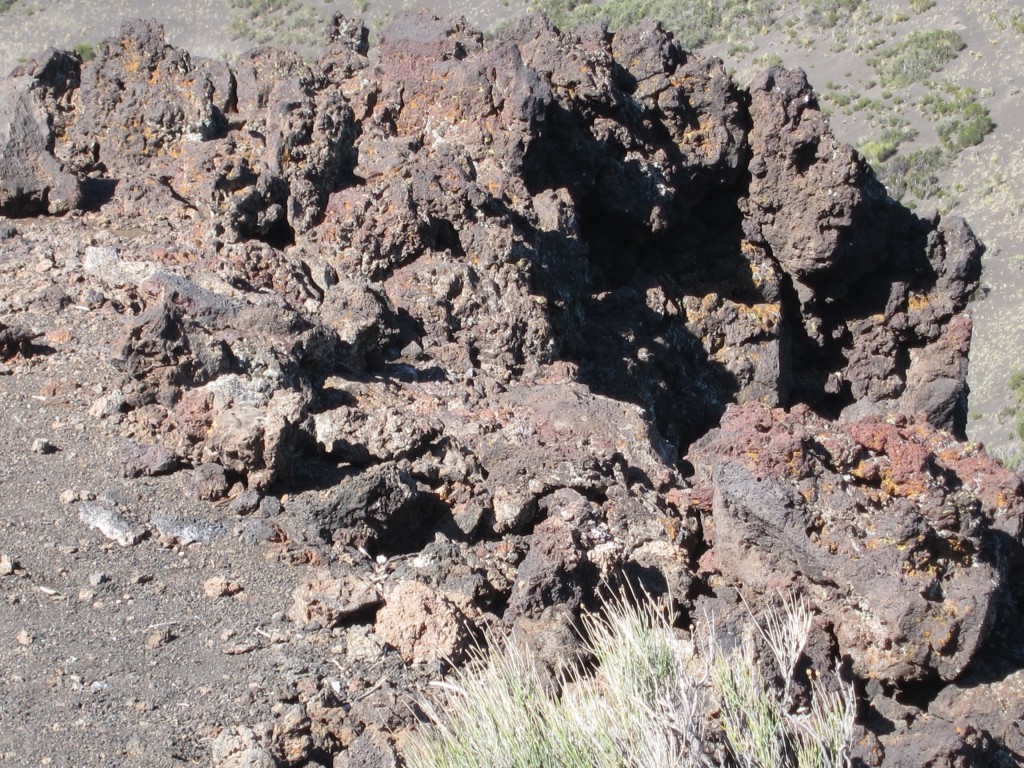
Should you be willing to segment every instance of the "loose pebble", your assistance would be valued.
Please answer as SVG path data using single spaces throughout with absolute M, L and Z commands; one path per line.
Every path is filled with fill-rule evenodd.
M 212 598 L 216 598 L 232 596 L 242 591 L 242 587 L 236 582 L 221 576 L 215 576 L 204 582 L 203 589 L 205 596 Z

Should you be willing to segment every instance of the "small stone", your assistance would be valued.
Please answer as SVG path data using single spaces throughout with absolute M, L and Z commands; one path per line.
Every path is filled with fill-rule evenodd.
M 102 572 L 91 573 L 88 579 L 90 586 L 97 587 L 108 581 L 108 578 L 106 574 Z
M 149 634 L 146 639 L 146 647 L 151 650 L 158 648 L 172 641 L 176 638 L 170 627 L 163 627 L 157 629 Z
M 268 518 L 273 518 L 278 516 L 281 512 L 281 502 L 275 497 L 269 496 L 262 499 L 259 505 L 258 512 L 261 517 Z
M 78 598 L 79 602 L 86 602 L 92 600 L 96 593 L 92 590 L 83 588 L 79 590 L 78 594 Z
M 218 464 L 208 463 L 197 466 L 193 471 L 190 484 L 193 496 L 199 500 L 214 501 L 225 497 L 230 487 L 224 468 Z
M 132 526 L 125 517 L 116 510 L 101 504 L 82 503 L 79 507 L 79 516 L 82 521 L 91 527 L 97 529 L 107 538 L 116 542 L 123 547 L 133 546 L 142 540 L 143 531 Z
M 212 598 L 228 597 L 237 594 L 242 591 L 242 587 L 236 582 L 220 576 L 215 576 L 204 582 L 203 589 L 206 596 Z
M 221 650 L 226 655 L 241 655 L 249 653 L 258 649 L 260 644 L 257 641 L 249 639 L 245 639 L 224 645 Z
M 234 498 L 230 504 L 229 507 L 233 513 L 241 516 L 250 514 L 260 508 L 261 496 L 257 491 L 250 490 L 244 491 Z
M 66 489 L 59 495 L 59 500 L 62 505 L 69 505 L 79 500 L 80 496 L 78 491 L 71 489 Z
M 4 576 L 13 574 L 17 564 L 8 554 L 0 554 L 0 576 Z
M 375 610 L 383 601 L 377 587 L 371 580 L 352 574 L 346 574 L 336 578 L 329 570 L 323 569 L 312 574 L 294 590 L 293 597 L 294 602 L 289 611 L 289 618 L 305 627 L 315 624 L 319 627 L 332 627 L 341 622 Z
M 93 288 L 88 288 L 82 293 L 80 300 L 80 304 L 90 309 L 96 309 L 102 306 L 106 299 L 106 297 L 101 293 Z
M 16 637 L 17 642 L 21 645 L 26 647 L 30 645 L 34 642 L 34 638 L 29 632 L 25 630 L 21 630 Z
M 377 612 L 374 630 L 387 644 L 395 648 L 407 663 L 414 664 L 426 663 L 431 664 L 444 660 L 457 660 L 471 645 L 474 630 L 473 615 L 475 609 L 468 597 L 455 593 L 440 592 L 424 584 L 414 581 L 402 581 L 385 598 L 385 605 Z
M 44 438 L 38 438 L 32 442 L 31 450 L 34 452 L 41 455 L 51 454 L 57 451 L 57 448 L 48 440 Z
M 146 445 L 131 442 L 121 453 L 123 464 L 123 472 L 126 477 L 136 478 L 144 476 L 151 477 L 170 473 L 177 469 L 179 464 L 177 457 L 173 451 L 161 445 Z
M 125 400 L 120 389 L 97 398 L 90 407 L 88 411 L 90 416 L 97 419 L 111 417 L 124 411 L 126 406 Z

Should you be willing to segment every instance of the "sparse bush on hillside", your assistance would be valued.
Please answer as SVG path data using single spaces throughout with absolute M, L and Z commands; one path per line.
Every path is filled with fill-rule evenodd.
M 570 30 L 588 22 L 603 22 L 613 29 L 622 29 L 645 19 L 658 19 L 674 34 L 684 48 L 694 48 L 709 42 L 725 40 L 741 41 L 770 28 L 784 15 L 788 16 L 786 24 L 788 33 L 796 34 L 796 26 L 812 30 L 833 29 L 847 20 L 864 5 L 864 0 L 801 0 L 789 4 L 781 0 L 668 0 L 607 0 L 603 2 L 587 2 L 583 0 L 538 0 L 537 9 L 546 13 L 556 25 Z
M 863 5 L 863 0 L 800 0 L 800 5 L 806 21 L 812 26 L 823 29 L 830 29 L 847 20 Z
M 990 117 L 988 110 L 982 104 L 972 103 L 965 108 L 962 118 L 954 119 L 940 124 L 937 129 L 944 146 L 952 153 L 956 153 L 966 148 L 980 144 L 986 135 L 993 130 L 994 124 Z
M 0 0 L 0 13 L 4 13 L 13 7 L 18 0 Z
M 1007 436 L 1008 444 L 1003 447 L 996 448 L 993 454 L 1004 466 L 1011 470 L 1019 473 L 1024 471 L 1024 446 L 1021 441 L 1024 441 L 1024 369 L 1016 368 L 1007 381 L 1007 388 L 1009 392 L 1009 403 L 1000 410 L 996 417 L 999 424 L 1005 426 L 1008 420 L 1012 426 L 1012 432 Z
M 897 126 L 886 129 L 878 139 L 870 139 L 862 142 L 858 145 L 858 149 L 868 162 L 873 166 L 877 167 L 897 154 L 901 145 L 914 140 L 918 132 L 909 126 Z
M 539 0 L 536 7 L 548 15 L 557 26 L 570 29 L 592 22 L 603 22 L 613 29 L 623 29 L 644 19 L 659 19 L 684 48 L 694 48 L 711 41 L 730 39 L 740 39 L 770 28 L 781 5 L 777 0 L 689 0 L 681 3 L 676 0 L 610 0 L 600 3 L 591 3 L 584 0 Z M 851 0 L 821 0 L 821 2 L 848 2 Z
M 978 101 L 978 92 L 974 89 L 958 85 L 946 79 L 920 101 L 925 112 L 940 119 L 936 128 L 944 146 L 950 154 L 954 155 L 966 148 L 980 143 L 995 126 L 988 109 Z
M 1014 429 L 1016 437 L 1021 440 L 1024 440 L 1024 370 L 1018 369 L 1009 377 L 1008 386 L 1012 398 L 1014 410 Z
M 953 60 L 966 45 L 961 36 L 952 30 L 931 30 L 929 31 L 911 31 L 903 41 L 882 51 L 868 61 L 876 70 L 880 82 L 887 88 L 902 88 L 924 80 L 932 74 L 939 71 L 948 63 Z
M 1016 33 L 1020 33 L 1024 34 L 1024 9 L 1018 8 L 1012 8 L 1007 13 L 1005 9 L 992 10 L 988 15 L 988 20 L 994 25 L 996 29 L 1001 31 L 1010 30 Z
M 684 47 L 696 47 L 713 38 L 720 24 L 720 18 L 715 3 L 710 0 L 698 0 L 690 3 L 680 4 L 670 0 L 614 0 L 598 5 L 576 0 L 541 0 L 537 7 L 546 13 L 558 27 L 572 29 L 586 23 L 601 21 L 616 29 L 628 27 L 646 18 L 659 19 L 674 33 Z
M 96 53 L 96 49 L 95 45 L 88 43 L 81 43 L 74 46 L 73 51 L 80 57 L 83 62 L 88 61 L 95 57 Z
M 940 147 L 935 146 L 916 150 L 906 155 L 898 154 L 876 166 L 879 177 L 885 183 L 890 195 L 898 201 L 910 196 L 921 200 L 940 197 L 945 194 L 940 185 L 937 175 L 947 164 L 946 155 Z
M 910 0 L 910 6 L 913 11 L 918 14 L 923 13 L 932 8 L 936 5 L 936 0 Z
M 751 635 L 729 652 L 711 635 L 699 653 L 676 637 L 665 609 L 647 598 L 638 601 L 612 600 L 599 615 L 584 616 L 585 632 L 597 668 L 592 676 L 570 675 L 558 699 L 545 691 L 530 655 L 509 642 L 477 657 L 475 665 L 457 675 L 454 682 L 440 684 L 445 694 L 439 703 L 424 705 L 432 723 L 413 738 L 406 755 L 410 768 L 640 768 L 695 768 L 716 765 L 712 755 L 724 748 L 729 756 L 724 764 L 756 768 L 838 768 L 847 764 L 855 713 L 853 688 L 836 677 L 811 679 L 811 700 L 797 712 L 791 687 L 811 626 L 811 613 L 801 602 L 789 599 L 754 625 L 765 649 L 759 656 Z M 719 711 L 718 719 L 708 717 L 713 707 Z
M 274 43 L 285 46 L 310 47 L 319 43 L 325 19 L 310 7 L 299 0 L 228 0 L 231 18 L 229 28 L 234 37 L 250 40 L 258 44 Z

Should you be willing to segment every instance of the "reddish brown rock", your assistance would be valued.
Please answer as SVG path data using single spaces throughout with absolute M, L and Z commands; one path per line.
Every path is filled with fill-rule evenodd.
M 403 581 L 385 596 L 385 605 L 378 612 L 375 627 L 376 633 L 399 652 L 407 663 L 414 664 L 459 661 L 469 648 L 476 634 L 473 620 L 476 614 L 471 602 L 463 596 L 438 592 L 425 585 L 412 581 Z
M 213 138 L 226 127 L 223 109 L 230 100 L 230 76 L 223 64 L 193 61 L 189 53 L 166 44 L 162 28 L 155 21 L 134 21 L 123 24 L 118 37 L 107 40 L 100 46 L 96 57 L 84 67 L 80 86 L 74 98 L 75 114 L 56 152 L 80 172 L 103 169 L 117 176 L 134 175 L 151 160 L 175 156 L 186 142 Z
M 936 675 L 945 680 L 955 679 L 967 668 L 989 636 L 999 613 L 1009 607 L 1009 563 L 1017 554 L 1024 499 L 1020 483 L 991 459 L 979 458 L 978 450 L 920 423 L 872 421 L 843 425 L 826 423 L 801 407 L 788 414 L 755 405 L 729 408 L 722 425 L 694 446 L 688 458 L 698 469 L 697 488 L 700 498 L 712 500 L 714 562 L 724 575 L 762 594 L 796 586 L 807 593 L 834 625 L 841 652 L 851 657 L 857 675 L 897 682 L 910 682 Z
M 328 569 L 314 573 L 294 590 L 293 602 L 288 614 L 289 618 L 303 625 L 315 621 L 324 627 L 332 627 L 343 621 L 356 617 L 380 605 L 382 601 L 378 588 L 369 580 L 356 574 L 345 574 L 335 578 Z

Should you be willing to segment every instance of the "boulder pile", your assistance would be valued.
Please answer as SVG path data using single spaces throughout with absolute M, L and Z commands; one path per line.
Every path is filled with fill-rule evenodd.
M 79 307 L 117 319 L 120 335 L 103 353 L 119 384 L 90 408 L 91 418 L 115 425 L 130 477 L 190 472 L 195 495 L 244 516 L 270 505 L 318 555 L 318 569 L 296 589 L 289 616 L 303 624 L 366 626 L 410 668 L 456 662 L 483 630 L 516 632 L 556 666 L 577 652 L 576 620 L 605 587 L 632 584 L 673 597 L 684 616 L 728 618 L 790 590 L 815 608 L 815 664 L 841 663 L 861 695 L 863 734 L 856 757 L 867 765 L 974 765 L 1005 765 L 1024 754 L 1020 580 L 1024 490 L 1019 479 L 964 439 L 970 296 L 978 285 L 983 248 L 960 218 L 921 218 L 891 200 L 861 156 L 834 138 L 803 72 L 773 68 L 742 89 L 718 61 L 683 51 L 657 24 L 565 35 L 541 17 L 524 18 L 489 40 L 468 25 L 422 14 L 398 18 L 380 31 L 371 53 L 363 25 L 336 16 L 321 55 L 310 63 L 283 49 L 259 48 L 231 64 L 196 58 L 168 44 L 155 22 L 128 23 L 89 60 L 52 50 L 0 82 L 0 263 L 34 259 L 50 244 L 52 287 L 2 305 L 0 358 L 15 361 L 38 351 L 23 311 Z M 394 684 L 340 716 L 322 697 L 303 702 L 273 759 L 284 765 L 348 747 L 347 765 L 382 765 L 390 736 L 411 717 Z M 227 765 L 259 740 L 248 731 L 216 746 Z M 388 567 L 386 581 L 346 554 L 355 550 Z M 354 719 L 390 691 L 391 714 Z

